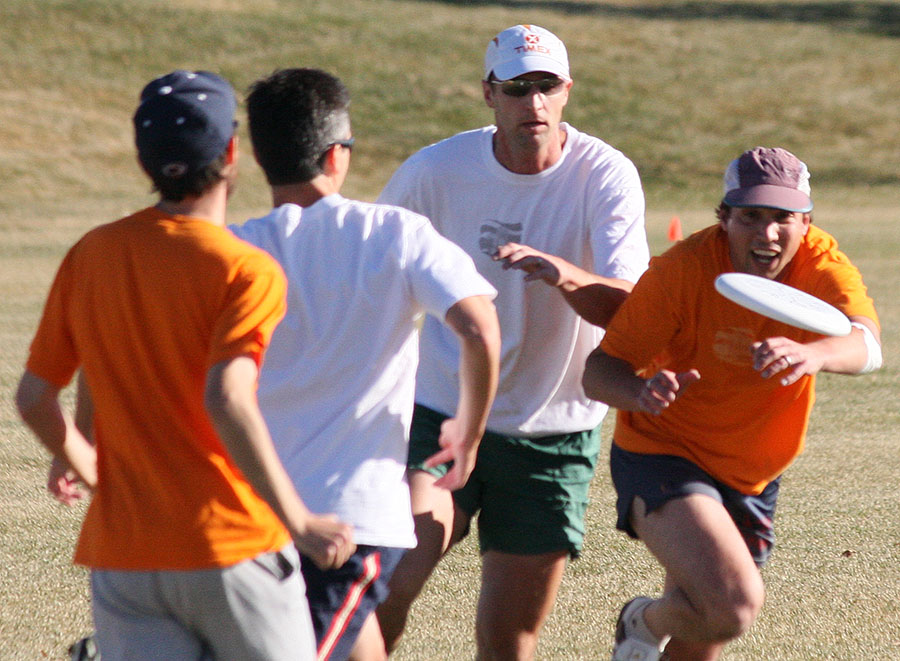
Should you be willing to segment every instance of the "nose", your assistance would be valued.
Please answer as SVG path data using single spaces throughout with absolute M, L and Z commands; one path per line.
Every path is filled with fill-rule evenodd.
M 542 107 L 545 103 L 546 99 L 546 95 L 538 89 L 537 85 L 533 85 L 529 90 L 526 96 L 527 103 L 536 108 Z
M 772 221 L 772 222 L 763 223 L 761 227 L 763 234 L 768 242 L 776 242 L 778 239 L 780 234 L 779 230 L 779 226 L 777 222 Z

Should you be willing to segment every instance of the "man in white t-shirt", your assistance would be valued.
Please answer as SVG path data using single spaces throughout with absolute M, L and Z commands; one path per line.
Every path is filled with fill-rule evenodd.
M 561 121 L 572 83 L 565 46 L 555 35 L 537 26 L 519 25 L 500 32 L 486 47 L 483 98 L 494 113 L 495 125 L 459 134 L 415 153 L 393 176 L 378 201 L 402 206 L 430 217 L 437 230 L 463 248 L 499 293 L 495 301 L 503 335 L 500 384 L 468 486 L 452 495 L 438 487 L 439 471 L 427 472 L 423 460 L 435 449 L 441 422 L 455 410 L 454 369 L 458 354 L 451 334 L 430 319 L 424 323 L 409 462 L 411 491 L 419 545 L 404 557 L 390 584 L 391 594 L 377 612 L 389 649 L 397 645 L 411 604 L 442 555 L 467 532 L 471 518 L 477 513 L 483 565 L 481 591 L 476 624 L 479 658 L 531 658 L 541 628 L 552 608 L 567 560 L 581 551 L 588 491 L 599 449 L 598 429 L 607 407 L 586 397 L 580 382 L 587 356 L 602 338 L 602 329 L 646 267 L 649 257 L 644 226 L 644 197 L 636 168 L 621 152 Z
M 418 356 L 418 319 L 426 312 L 450 332 L 459 357 L 453 369 L 460 402 L 441 431 L 440 447 L 428 463 L 454 462 L 442 485 L 451 490 L 464 485 L 471 471 L 498 380 L 499 325 L 492 301 L 497 291 L 477 272 L 469 255 L 436 232 L 427 218 L 404 209 L 349 200 L 338 194 L 349 167 L 352 143 L 347 90 L 336 77 L 316 69 L 286 69 L 254 83 L 247 100 L 250 130 L 255 154 L 272 188 L 274 210 L 233 230 L 238 236 L 271 253 L 281 264 L 289 280 L 287 316 L 275 331 L 260 378 L 259 400 L 278 452 L 304 501 L 313 513 L 333 513 L 353 526 L 357 551 L 341 569 L 321 571 L 311 562 L 302 561 L 320 659 L 384 659 L 388 655 L 373 610 L 385 596 L 388 579 L 402 554 L 416 543 L 405 471 Z

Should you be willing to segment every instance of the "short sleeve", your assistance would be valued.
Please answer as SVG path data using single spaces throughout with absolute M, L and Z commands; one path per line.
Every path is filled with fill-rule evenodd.
M 210 350 L 209 361 L 210 365 L 242 355 L 250 355 L 260 365 L 275 328 L 286 312 L 286 279 L 279 265 L 261 251 L 254 251 L 238 261 L 229 280 L 222 311 L 215 324 Z
M 680 295 L 684 293 L 685 278 L 675 272 L 673 261 L 658 257 L 652 260 L 649 268 L 639 280 L 610 323 L 600 346 L 609 355 L 625 360 L 636 369 L 643 369 L 668 348 L 672 340 L 685 324 L 684 316 L 687 305 Z
M 403 257 L 415 299 L 431 314 L 443 320 L 448 309 L 464 298 L 482 295 L 494 298 L 497 294 L 496 289 L 478 272 L 472 259 L 461 247 L 439 234 L 426 218 L 420 218 L 413 230 L 407 233 Z
M 629 161 L 619 181 L 612 187 L 597 189 L 597 198 L 592 205 L 592 217 L 590 221 L 590 240 L 594 261 L 594 271 L 602 276 L 636 282 L 648 266 L 649 252 L 645 227 L 645 200 L 639 177 L 635 168 Z
M 31 372 L 60 388 L 65 387 L 71 380 L 80 363 L 80 359 L 75 345 L 69 320 L 68 304 L 71 299 L 71 293 L 74 286 L 72 266 L 74 247 L 65 257 L 58 270 L 48 296 L 37 331 L 31 345 L 29 357 L 26 366 Z

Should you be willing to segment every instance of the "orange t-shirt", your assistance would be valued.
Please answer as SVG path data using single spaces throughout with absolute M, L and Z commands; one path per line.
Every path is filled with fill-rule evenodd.
M 28 370 L 62 388 L 82 366 L 94 401 L 94 434 L 98 455 L 98 484 L 84 522 L 74 561 L 95 568 L 132 570 L 153 569 L 190 569 L 227 566 L 283 546 L 290 538 L 273 512 L 254 492 L 225 451 L 204 406 L 205 379 L 210 367 L 223 360 L 250 354 L 260 363 L 273 330 L 284 314 L 286 282 L 280 267 L 268 255 L 233 236 L 227 229 L 196 218 L 166 215 L 153 207 L 87 233 L 67 254 L 54 280 L 27 364 Z
M 769 319 L 730 302 L 713 289 L 718 274 L 733 271 L 725 233 L 717 224 L 694 234 L 654 259 L 611 323 L 600 346 L 607 354 L 623 359 L 649 377 L 663 367 L 678 373 L 696 367 L 702 378 L 689 386 L 678 400 L 658 417 L 640 412 L 619 411 L 614 434 L 616 444 L 630 452 L 674 455 L 689 459 L 718 480 L 742 492 L 756 495 L 772 480 L 781 474 L 801 452 L 814 397 L 814 377 L 806 376 L 789 386 L 781 386 L 778 378 L 764 379 L 752 368 L 750 343 L 779 335 L 803 343 L 822 337 Z M 829 234 L 812 225 L 791 264 L 783 282 L 825 300 L 849 315 L 863 315 L 878 323 L 877 314 L 860 275 Z

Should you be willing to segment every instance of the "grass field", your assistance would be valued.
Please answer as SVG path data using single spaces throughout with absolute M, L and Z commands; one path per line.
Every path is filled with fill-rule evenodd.
M 480 98 L 481 57 L 488 38 L 517 22 L 534 22 L 557 32 L 568 44 L 575 82 L 567 117 L 577 127 L 604 138 L 630 155 L 642 173 L 648 200 L 648 227 L 653 253 L 666 248 L 666 223 L 677 214 L 688 232 L 710 224 L 726 162 L 753 145 L 785 146 L 801 156 L 811 168 L 816 222 L 832 232 L 864 274 L 881 313 L 887 366 L 877 374 L 852 378 L 823 375 L 805 453 L 785 477 L 779 506 L 778 549 L 764 573 L 769 597 L 760 619 L 748 635 L 727 649 L 725 660 L 900 659 L 900 454 L 896 440 L 900 386 L 894 351 L 898 343 L 897 256 L 900 252 L 900 76 L 900 5 L 896 2 L 758 1 L 386 0 L 5 0 L 0 7 L 0 336 L 0 480 L 0 660 L 62 659 L 66 645 L 90 629 L 85 572 L 69 562 L 83 507 L 58 507 L 43 490 L 47 458 L 17 419 L 10 400 L 51 278 L 64 250 L 84 231 L 153 201 L 134 161 L 130 120 L 140 87 L 152 77 L 177 67 L 212 69 L 230 78 L 239 90 L 279 66 L 319 66 L 339 74 L 351 88 L 357 145 L 346 194 L 372 200 L 400 161 L 420 146 L 491 119 Z M 608 658 L 616 612 L 627 598 L 659 590 L 662 575 L 640 545 L 613 531 L 612 488 L 603 462 L 593 485 L 585 554 L 570 567 L 537 655 L 542 660 Z M 400 660 L 473 658 L 472 625 L 480 566 L 470 539 L 449 555 L 414 611 Z M 228 217 L 235 222 L 265 210 L 269 200 L 244 140 L 242 180 Z

